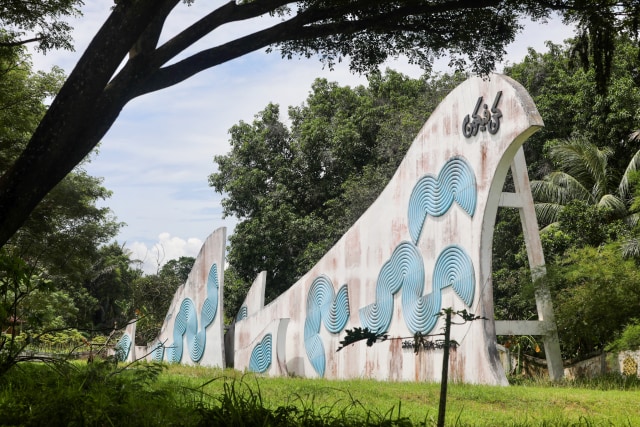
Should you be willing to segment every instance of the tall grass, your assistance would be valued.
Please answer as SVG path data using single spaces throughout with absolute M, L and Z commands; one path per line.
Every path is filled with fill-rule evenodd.
M 0 379 L 0 425 L 49 426 L 160 426 L 380 426 L 436 426 L 439 384 L 383 382 L 368 380 L 332 381 L 297 378 L 265 378 L 232 370 L 153 364 L 136 364 L 125 369 L 108 361 L 85 362 L 21 363 Z M 451 384 L 449 388 L 447 426 L 473 426 L 556 427 L 639 426 L 640 381 L 611 376 L 593 380 L 557 383 L 519 379 L 516 386 L 498 387 Z

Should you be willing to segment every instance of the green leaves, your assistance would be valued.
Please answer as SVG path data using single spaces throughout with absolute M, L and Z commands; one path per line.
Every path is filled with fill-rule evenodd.
M 637 309 L 640 305 L 640 274 L 634 261 L 624 259 L 617 245 L 609 244 L 597 248 L 589 246 L 568 251 L 565 257 L 556 265 L 549 269 L 549 283 L 554 301 L 559 335 L 564 358 L 585 356 L 595 351 L 600 351 L 618 336 L 631 319 L 637 317 Z
M 373 344 L 379 341 L 381 342 L 386 340 L 389 338 L 388 334 L 375 333 L 367 328 L 356 327 L 352 329 L 346 329 L 345 332 L 346 334 L 344 339 L 339 342 L 340 346 L 338 347 L 336 351 L 340 351 L 342 349 L 347 346 L 366 339 L 366 345 L 369 347 L 373 346 Z
M 278 106 L 270 104 L 256 116 L 252 124 L 241 122 L 230 129 L 232 152 L 214 159 L 219 170 L 209 176 L 209 182 L 219 192 L 226 194 L 223 203 L 225 215 L 233 215 L 241 220 L 230 239 L 229 262 L 235 278 L 245 283 L 235 283 L 232 289 L 243 292 L 260 271 L 267 270 L 267 300 L 274 298 L 310 269 L 376 199 L 394 172 L 429 113 L 462 77 L 458 76 L 412 79 L 393 71 L 370 75 L 369 87 L 344 87 L 320 78 L 314 82 L 311 93 L 303 105 L 289 108 L 290 129 L 283 123 Z M 243 297 L 234 296 L 234 301 L 241 303 Z
M 29 43 L 36 43 L 38 49 L 44 52 L 53 49 L 62 48 L 72 50 L 70 33 L 72 29 L 63 19 L 70 16 L 76 16 L 80 14 L 78 7 L 83 4 L 82 0 L 58 0 L 36 1 L 12 0 L 3 0 L 0 4 L 0 47 L 14 47 Z

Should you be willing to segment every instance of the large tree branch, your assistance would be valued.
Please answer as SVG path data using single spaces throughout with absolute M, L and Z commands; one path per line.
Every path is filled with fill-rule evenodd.
M 56 97 L 47 113 L 39 125 L 26 149 L 12 166 L 0 179 L 0 244 L 4 244 L 18 228 L 38 203 L 95 145 L 96 141 L 79 138 L 79 125 L 88 122 L 88 118 L 95 110 L 95 103 L 127 52 L 147 27 L 150 19 L 154 17 L 159 8 L 159 0 L 135 0 L 116 7 L 89 46 Z M 176 3 L 180 0 L 164 0 L 161 4 Z M 107 129 L 115 121 L 114 116 L 108 123 Z
M 21 40 L 16 40 L 9 42 L 4 42 L 0 41 L 0 47 L 10 47 L 8 48 L 15 47 L 25 45 L 30 43 L 42 41 L 44 39 L 41 37 L 35 37 L 33 38 Z
M 168 16 L 178 3 L 174 1 L 167 1 L 159 6 L 156 16 L 152 19 L 144 32 L 140 36 L 129 52 L 130 58 L 133 58 L 140 54 L 147 55 L 155 51 L 165 22 Z
M 425 31 L 426 27 L 418 25 L 412 26 L 403 23 L 403 19 L 409 16 L 425 14 L 436 15 L 457 10 L 467 10 L 482 9 L 500 4 L 500 0 L 473 1 L 469 0 L 432 4 L 423 4 L 415 6 L 398 8 L 392 12 L 384 15 L 376 15 L 358 20 L 344 20 L 335 22 L 321 23 L 332 16 L 332 10 L 318 9 L 309 9 L 288 20 L 268 28 L 209 49 L 204 50 L 174 64 L 160 69 L 152 74 L 134 93 L 138 96 L 172 86 L 202 71 L 265 47 L 291 40 L 301 41 L 321 38 L 339 34 L 349 35 L 367 30 L 378 31 Z M 339 8 L 340 13 L 346 14 L 356 12 L 358 7 L 345 7 Z
M 196 42 L 224 24 L 245 20 L 262 16 L 278 8 L 293 2 L 289 0 L 273 0 L 254 2 L 243 4 L 238 4 L 233 0 L 213 11 L 172 38 L 156 50 L 154 61 L 158 68 L 175 57 Z

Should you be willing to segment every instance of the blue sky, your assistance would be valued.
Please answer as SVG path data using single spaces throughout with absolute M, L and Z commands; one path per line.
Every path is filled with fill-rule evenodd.
M 236 222 L 233 218 L 222 219 L 221 196 L 208 186 L 208 175 L 214 171 L 213 156 L 229 152 L 228 129 L 241 120 L 248 122 L 271 101 L 280 105 L 282 114 L 286 114 L 286 107 L 303 103 L 315 78 L 322 77 L 347 85 L 366 84 L 366 78 L 349 73 L 347 64 L 338 64 L 334 71 L 324 70 L 318 61 L 304 59 L 282 60 L 277 52 L 270 54 L 260 51 L 203 72 L 174 87 L 138 98 L 127 105 L 100 145 L 99 152 L 86 167 L 91 175 L 104 178 L 104 186 L 114 193 L 106 203 L 119 220 L 127 224 L 116 239 L 131 250 L 133 257 L 144 261 L 143 267 L 146 272 L 154 272 L 165 262 L 183 255 L 196 256 L 205 237 L 220 226 L 227 226 L 229 234 Z M 34 53 L 32 59 L 36 68 L 46 70 L 55 64 L 69 73 L 82 52 L 108 15 L 112 2 L 89 0 L 83 8 L 83 16 L 71 22 L 74 28 L 75 52 L 57 51 L 42 55 Z M 527 24 L 526 29 L 508 49 L 508 62 L 517 62 L 525 56 L 528 46 L 543 52 L 546 39 L 558 43 L 572 35 L 572 30 L 563 26 L 558 19 L 546 24 Z M 167 23 L 165 38 L 193 22 L 223 1 L 196 1 L 193 6 L 179 5 Z M 223 27 L 220 32 L 201 41 L 191 52 L 269 23 L 269 18 Z M 421 76 L 421 71 L 401 59 L 384 65 L 414 77 Z M 436 70 L 446 72 L 447 58 L 436 63 Z

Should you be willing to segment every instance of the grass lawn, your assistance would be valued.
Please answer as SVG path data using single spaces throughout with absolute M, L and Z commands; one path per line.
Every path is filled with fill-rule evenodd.
M 607 380 L 576 383 L 551 384 L 544 381 L 532 381 L 506 387 L 450 384 L 447 402 L 447 425 L 456 426 L 640 426 L 640 386 L 638 381 L 625 382 L 619 376 Z M 291 405 L 304 408 L 310 408 L 319 413 L 342 413 L 358 416 L 373 416 L 376 420 L 408 418 L 412 425 L 436 425 L 440 385 L 428 383 L 388 382 L 365 380 L 334 381 L 315 379 L 258 377 L 252 374 L 242 374 L 235 371 L 171 365 L 161 376 L 161 382 L 202 390 L 207 401 L 220 399 L 226 389 L 233 388 L 235 393 L 247 393 L 260 399 L 265 407 L 273 409 Z
M 128 367 L 107 361 L 81 362 L 58 361 L 51 363 L 21 363 L 0 377 L 0 426 L 178 426 L 363 427 L 384 426 L 389 427 L 436 426 L 440 384 L 360 380 L 336 381 L 296 378 L 268 378 L 230 370 L 174 365 L 138 364 Z M 554 384 L 544 381 L 517 380 L 518 385 L 502 387 L 450 384 L 447 402 L 447 426 L 629 426 L 640 426 L 640 379 L 612 376 L 591 381 Z

